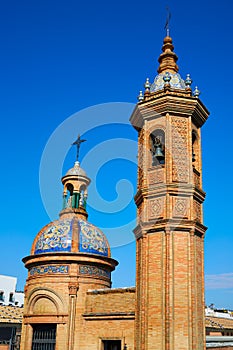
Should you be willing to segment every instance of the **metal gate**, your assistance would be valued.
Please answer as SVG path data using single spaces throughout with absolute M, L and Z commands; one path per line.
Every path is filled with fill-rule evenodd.
M 35 325 L 34 324 L 33 329 L 32 350 L 55 350 L 56 338 L 56 325 L 54 324 L 38 324 L 40 325 Z
M 20 348 L 20 338 L 19 329 L 18 332 L 15 326 L 13 329 L 12 327 L 11 337 L 9 345 L 9 350 L 19 350 Z

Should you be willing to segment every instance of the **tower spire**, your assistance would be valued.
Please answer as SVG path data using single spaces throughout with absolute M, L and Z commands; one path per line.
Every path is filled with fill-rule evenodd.
M 170 25 L 171 13 L 169 7 L 167 6 L 166 8 L 167 12 L 167 16 L 165 25 L 164 29 L 166 30 L 166 36 L 170 36 Z
M 171 73 L 177 73 L 179 69 L 178 65 L 176 63 L 178 59 L 178 56 L 177 56 L 174 51 L 173 53 L 174 47 L 172 43 L 172 39 L 170 36 L 166 36 L 164 39 L 162 49 L 163 52 L 160 55 L 158 61 L 160 64 L 158 69 L 158 73 L 166 72 L 167 71 Z M 167 34 L 169 31 L 169 27 L 167 30 Z

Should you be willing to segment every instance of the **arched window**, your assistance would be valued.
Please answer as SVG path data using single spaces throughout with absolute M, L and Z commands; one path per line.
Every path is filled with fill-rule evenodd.
M 73 189 L 74 188 L 72 184 L 70 183 L 68 183 L 67 186 L 67 194 L 65 199 L 66 201 L 66 207 L 71 208 L 72 206 Z
M 84 207 L 82 208 L 86 208 L 86 198 L 87 200 L 86 186 L 82 185 L 80 188 L 79 204 L 79 206 Z
M 163 130 L 161 129 L 155 129 L 150 135 L 150 148 L 152 156 L 152 166 L 156 166 L 160 164 L 165 164 L 165 134 Z
M 192 162 L 194 163 L 196 159 L 196 155 L 195 151 L 197 138 L 195 131 L 192 131 Z

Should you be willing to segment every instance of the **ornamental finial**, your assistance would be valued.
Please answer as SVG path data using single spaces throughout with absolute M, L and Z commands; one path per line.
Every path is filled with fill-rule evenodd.
M 192 83 L 192 78 L 191 80 L 190 74 L 187 74 L 185 82 L 185 84 L 187 88 L 190 88 Z
M 85 142 L 87 140 L 81 139 L 80 135 L 79 134 L 76 141 L 72 143 L 72 145 L 76 145 L 77 147 L 76 160 L 78 163 L 79 154 L 81 143 Z
M 149 78 L 146 78 L 146 81 L 144 85 L 146 91 L 149 91 L 150 89 L 151 83 L 150 85 Z
M 139 102 L 141 102 L 145 99 L 144 98 L 142 91 L 140 91 L 138 97 L 137 98 Z
M 196 85 L 194 92 L 193 93 L 194 96 L 198 98 L 200 94 L 200 91 Z
M 171 73 L 177 73 L 179 69 L 177 64 L 176 63 L 178 59 L 177 55 L 173 52 L 174 48 L 172 41 L 172 39 L 170 36 L 166 36 L 164 39 L 162 49 L 163 52 L 160 55 L 158 61 L 160 64 L 158 69 L 158 73 L 162 73 L 166 71 L 168 71 Z

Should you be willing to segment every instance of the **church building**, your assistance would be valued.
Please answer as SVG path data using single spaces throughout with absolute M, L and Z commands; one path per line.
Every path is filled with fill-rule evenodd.
M 191 79 L 188 74 L 184 80 L 178 72 L 177 59 L 171 37 L 165 36 L 159 61 L 158 73 L 152 83 L 146 80 L 144 93 L 140 92 L 137 104 L 129 120 L 138 133 L 138 177 L 135 201 L 137 208 L 137 225 L 134 231 L 136 242 L 136 288 L 111 288 L 111 273 L 117 266 L 118 262 L 112 258 L 109 243 L 103 232 L 87 220 L 88 216 L 86 205 L 90 180 L 78 161 L 74 165 L 62 178 L 63 189 L 63 206 L 58 219 L 43 227 L 35 238 L 29 255 L 23 259 L 28 272 L 25 290 L 25 299 L 21 341 L 21 350 L 187 350 L 205 350 L 204 284 L 203 245 L 206 228 L 203 224 L 202 206 L 205 196 L 202 185 L 201 142 L 201 128 L 207 119 L 209 113 L 199 98 L 199 90 L 191 88 Z

